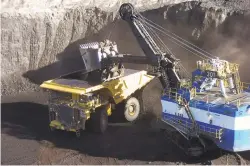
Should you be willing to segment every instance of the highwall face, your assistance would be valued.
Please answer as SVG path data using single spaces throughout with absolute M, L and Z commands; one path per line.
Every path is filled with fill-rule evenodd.
M 27 4 L 18 4 L 18 12 L 14 12 L 9 4 L 5 2 L 5 9 L 1 14 L 1 82 L 2 86 L 1 91 L 2 95 L 8 95 L 28 91 L 39 90 L 38 86 L 42 81 L 56 77 L 82 68 L 82 65 L 78 50 L 78 44 L 86 42 L 99 41 L 108 37 L 117 42 L 119 49 L 121 53 L 130 53 L 140 56 L 144 56 L 131 32 L 126 22 L 116 19 L 116 13 L 120 5 L 124 1 L 113 1 L 108 4 L 99 2 L 95 4 L 88 3 L 78 3 L 74 1 L 78 5 L 72 5 L 67 1 L 62 5 L 54 4 L 53 9 L 49 7 L 35 11 Z M 194 1 L 182 1 L 164 0 L 160 2 L 148 1 L 148 3 L 141 1 L 136 1 L 135 6 L 139 8 L 144 16 L 171 31 L 205 49 L 215 55 L 241 64 L 241 76 L 244 81 L 250 81 L 250 77 L 248 73 L 250 60 L 249 54 L 250 50 L 249 44 L 250 36 L 250 22 L 247 5 L 248 3 L 237 6 L 236 3 L 230 4 L 207 1 L 201 3 Z M 170 41 L 166 36 L 162 36 L 164 41 L 176 56 L 181 59 L 185 67 L 191 72 L 194 68 L 196 63 L 197 57 L 179 47 Z M 133 64 L 127 67 L 139 68 L 144 67 Z

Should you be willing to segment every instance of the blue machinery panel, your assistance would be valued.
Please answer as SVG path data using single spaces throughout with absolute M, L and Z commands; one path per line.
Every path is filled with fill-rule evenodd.
M 217 146 L 222 149 L 230 151 L 235 152 L 250 150 L 250 105 L 244 105 L 238 108 L 234 106 L 230 105 L 218 105 L 204 102 L 200 101 L 191 100 L 189 104 L 190 109 L 193 113 L 196 119 L 196 123 L 200 130 L 199 129 L 200 134 L 205 134 L 209 135 Z M 162 116 L 162 120 L 175 126 L 180 129 L 182 128 L 187 129 L 191 127 L 192 123 L 191 119 L 189 119 L 185 113 L 179 114 L 178 111 L 179 106 L 177 102 L 167 96 L 162 96 L 162 101 L 161 99 L 163 109 Z M 212 121 L 208 119 L 210 113 L 213 115 Z M 219 135 L 222 138 L 218 139 Z

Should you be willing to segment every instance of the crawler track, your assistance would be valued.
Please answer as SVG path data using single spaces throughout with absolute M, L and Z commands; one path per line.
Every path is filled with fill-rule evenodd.
M 188 144 L 185 139 L 181 139 L 177 136 L 181 134 L 169 134 L 172 133 L 178 133 L 176 132 L 170 132 L 164 131 L 164 138 L 169 141 L 171 142 L 182 151 L 183 151 L 186 156 L 188 156 L 188 159 L 190 159 L 190 155 L 189 157 L 186 149 L 185 146 L 185 144 Z M 233 158 L 231 157 L 235 158 L 234 165 L 247 165 L 247 163 L 239 153 L 228 152 L 226 151 L 221 151 L 220 155 L 225 157 L 225 165 L 229 165 L 229 159 Z M 213 165 L 213 161 L 209 159 L 205 159 L 207 157 L 204 157 L 204 159 L 200 164 L 211 165 Z M 211 153 L 209 151 L 205 153 Z M 178 140 L 182 142 L 177 142 Z
M 231 153 L 232 155 L 235 156 L 236 159 L 237 165 L 247 165 L 245 160 L 241 157 L 241 155 L 237 153 Z M 228 159 L 228 156 L 227 156 L 227 159 Z M 227 154 L 227 155 L 229 155 Z M 230 154 L 230 153 L 229 153 Z

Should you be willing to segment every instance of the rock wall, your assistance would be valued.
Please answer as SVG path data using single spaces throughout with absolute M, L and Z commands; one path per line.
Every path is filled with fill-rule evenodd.
M 58 60 L 60 55 L 69 44 L 84 37 L 97 32 L 105 25 L 112 21 L 113 17 L 112 14 L 102 11 L 97 8 L 86 9 L 80 7 L 63 13 L 52 14 L 54 13 L 39 14 L 30 17 L 19 15 L 10 17 L 6 14 L 2 15 L 2 58 L 2 93 L 4 94 L 24 91 L 34 87 L 23 75 L 25 72 L 35 70 L 51 64 Z M 60 70 L 60 63 L 58 67 L 53 69 L 54 70 Z M 52 72 L 54 71 L 47 71 Z
M 121 3 L 126 2 L 121 0 L 105 1 L 84 0 L 66 1 L 27 1 L 7 0 L 9 1 L 2 1 L 1 20 L 1 75 L 1 91 L 2 95 L 8 95 L 26 91 L 39 90 L 38 85 L 43 81 L 82 68 L 82 64 L 78 52 L 78 44 L 85 42 L 96 40 L 101 40 L 110 36 L 111 39 L 117 41 L 121 52 L 130 53 L 139 55 L 143 54 L 125 22 L 118 20 L 114 21 L 117 16 L 117 11 Z M 247 11 L 250 9 L 249 1 L 229 1 L 217 0 L 211 1 L 203 0 L 199 1 L 175 0 L 164 0 L 158 1 L 148 0 L 126 1 L 127 2 L 132 2 L 146 17 L 167 28 L 179 35 L 194 42 L 200 46 L 224 57 L 238 60 L 239 62 L 247 60 L 249 49 L 246 43 L 249 39 L 249 19 Z M 185 52 L 164 38 L 164 40 L 178 57 L 179 55 L 186 67 L 191 70 L 190 64 L 194 64 L 195 57 Z M 250 69 L 243 64 L 245 71 Z M 138 67 L 136 64 L 130 67 Z

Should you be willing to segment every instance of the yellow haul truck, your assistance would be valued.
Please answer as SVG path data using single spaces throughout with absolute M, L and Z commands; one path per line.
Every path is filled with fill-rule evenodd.
M 86 129 L 92 132 L 104 133 L 108 125 L 108 117 L 113 113 L 111 112 L 121 110 L 124 112 L 124 116 L 126 120 L 131 122 L 137 119 L 143 107 L 140 99 L 142 90 L 155 76 L 148 75 L 146 71 L 141 71 L 129 69 L 124 69 L 124 73 L 123 76 L 103 82 L 96 83 L 86 80 L 67 78 L 63 78 L 63 77 L 43 82 L 40 87 L 49 91 L 49 99 L 48 104 L 49 110 L 50 126 L 52 130 L 57 129 L 76 132 L 76 136 L 80 136 L 80 131 Z

